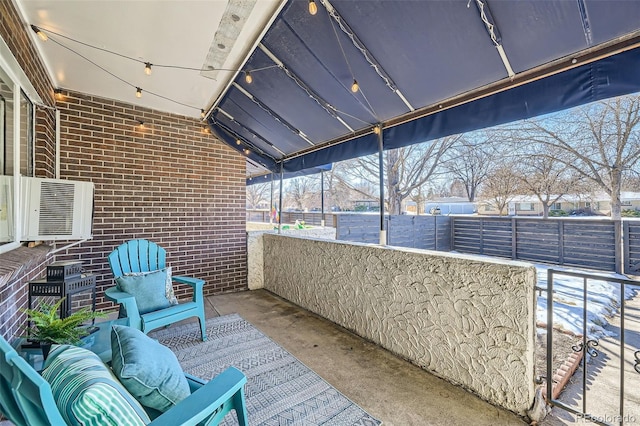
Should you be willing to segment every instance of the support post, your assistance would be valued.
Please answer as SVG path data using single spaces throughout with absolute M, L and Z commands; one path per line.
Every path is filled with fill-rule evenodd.
M 320 223 L 323 228 L 325 227 L 324 210 L 324 172 L 325 171 L 321 170 L 321 198 L 321 218 Z
M 282 210 L 283 188 L 283 162 L 281 162 L 280 165 L 280 182 L 279 195 L 278 216 L 278 234 L 281 234 L 282 224 Z
M 269 217 L 269 222 L 271 226 L 273 223 L 273 218 L 272 211 L 276 211 L 275 208 L 274 201 L 273 197 L 274 197 L 273 191 L 274 187 L 274 182 L 273 173 L 271 173 L 270 192 L 270 196 Z
M 382 125 L 378 123 L 377 127 L 378 144 L 379 166 L 379 180 L 380 202 L 380 236 L 379 245 L 387 245 L 387 235 L 386 231 L 384 227 L 384 217 L 385 213 L 384 204 L 384 169 L 383 146 L 383 132 Z

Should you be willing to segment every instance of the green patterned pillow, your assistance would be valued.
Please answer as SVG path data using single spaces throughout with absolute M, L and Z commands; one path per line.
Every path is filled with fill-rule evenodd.
M 152 408 L 161 412 L 165 412 L 182 400 L 190 395 L 190 387 L 175 354 L 167 347 L 149 337 L 139 330 L 125 326 L 113 325 L 111 335 L 112 357 L 112 368 L 114 373 L 126 388 L 143 406 Z
M 68 425 L 126 425 L 137 426 L 149 423 L 150 419 L 142 407 L 126 390 L 113 375 L 111 371 L 100 359 L 97 355 L 86 349 L 68 345 L 59 345 L 48 356 L 42 376 L 50 384 L 57 407 Z
M 134 296 L 140 314 L 144 314 L 150 312 L 169 307 L 172 305 L 166 294 L 167 271 L 166 268 L 141 275 L 128 275 L 117 277 L 115 281 L 118 289 Z

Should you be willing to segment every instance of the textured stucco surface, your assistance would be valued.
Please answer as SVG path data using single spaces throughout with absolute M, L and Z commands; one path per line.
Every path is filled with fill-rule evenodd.
M 435 374 L 464 387 L 490 402 L 521 414 L 531 407 L 534 396 L 533 356 L 535 337 L 535 267 L 521 262 L 495 261 L 479 257 L 351 243 L 325 241 L 267 234 L 263 236 L 264 287 L 285 298 L 357 333 Z
M 277 230 L 273 230 L 272 227 L 267 230 L 255 230 L 255 224 L 247 224 L 247 247 L 248 289 L 253 290 L 264 288 L 264 279 L 263 272 L 264 268 L 263 255 L 263 240 L 262 236 L 267 233 L 272 234 L 277 234 Z M 310 238 L 335 239 L 336 229 L 329 227 L 312 227 L 314 228 L 281 230 L 282 234 L 287 235 L 303 235 Z M 269 224 L 256 224 L 258 225 L 269 226 Z

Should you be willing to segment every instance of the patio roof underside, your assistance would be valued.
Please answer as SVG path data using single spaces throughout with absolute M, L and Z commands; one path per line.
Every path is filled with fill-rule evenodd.
M 378 151 L 378 138 L 373 129 L 382 124 L 384 149 L 397 148 L 449 135 L 552 112 L 609 97 L 640 91 L 640 2 L 588 0 L 506 1 L 467 0 L 439 1 L 368 0 L 318 1 L 318 13 L 310 15 L 307 0 L 287 3 L 242 68 L 215 104 L 208 118 L 211 128 L 231 146 L 245 153 L 254 162 L 276 172 L 293 172 Z M 355 78 L 360 88 L 355 94 L 351 88 Z M 254 80 L 248 84 L 244 78 L 249 71 Z

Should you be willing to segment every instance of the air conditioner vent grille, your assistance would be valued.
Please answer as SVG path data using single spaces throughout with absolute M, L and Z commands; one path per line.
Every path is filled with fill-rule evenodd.
M 41 235 L 73 235 L 74 190 L 74 184 L 55 182 L 43 182 L 41 187 L 40 200 L 40 207 L 39 228 Z

